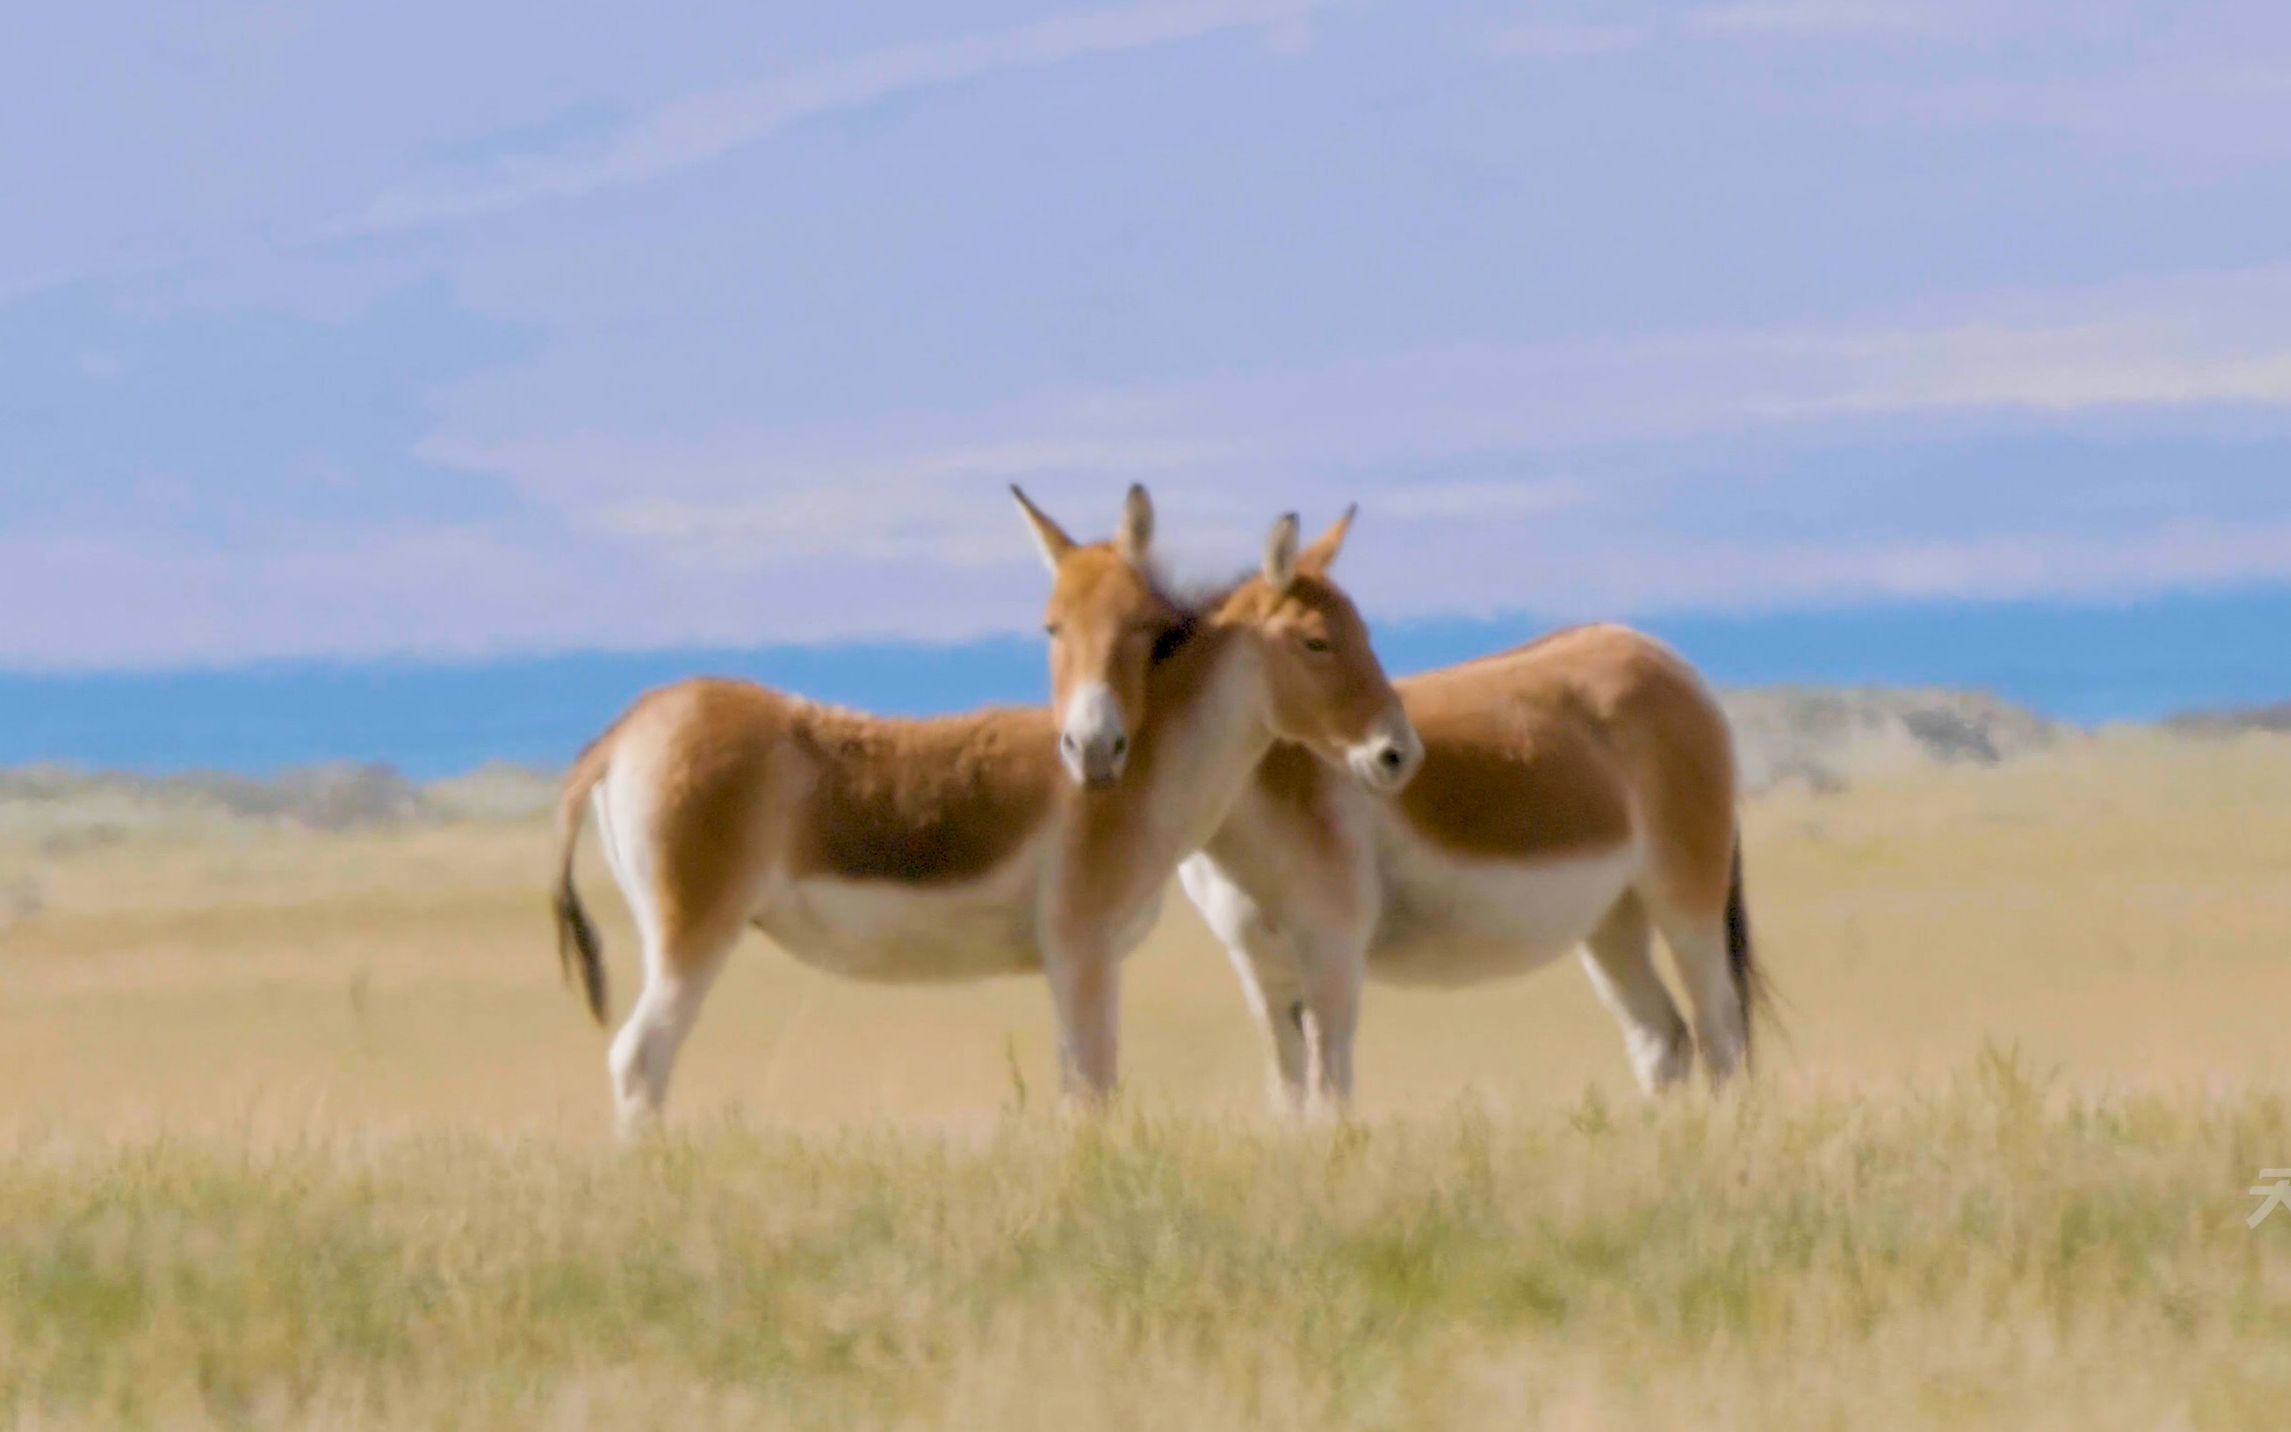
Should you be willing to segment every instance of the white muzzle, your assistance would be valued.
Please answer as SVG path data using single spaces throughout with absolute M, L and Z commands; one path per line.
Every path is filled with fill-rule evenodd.
M 1356 779 L 1373 791 L 1388 794 L 1400 790 L 1411 780 L 1423 762 L 1423 745 L 1411 723 L 1396 702 L 1370 736 L 1346 751 L 1346 763 Z
M 1071 779 L 1089 788 L 1109 786 L 1118 781 L 1126 765 L 1130 744 L 1121 715 L 1110 688 L 1099 682 L 1082 688 L 1070 699 L 1061 723 L 1060 755 Z

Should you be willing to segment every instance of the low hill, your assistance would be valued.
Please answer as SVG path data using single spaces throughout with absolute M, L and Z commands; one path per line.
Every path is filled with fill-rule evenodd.
M 2253 732 L 2291 734 L 2291 701 L 2262 706 L 2194 711 L 2173 716 L 2163 723 L 2163 728 L 2176 734 L 2196 737 L 2224 737 Z
M 240 826 L 337 831 L 403 824 L 525 819 L 546 810 L 555 798 L 555 777 L 527 768 L 495 764 L 449 780 L 421 785 L 381 763 L 337 763 L 286 770 L 268 779 L 223 773 L 197 773 L 160 777 L 88 770 L 68 765 L 38 765 L 0 772 L 0 840 L 59 848 L 106 843 L 138 835 L 193 834 Z
M 1934 766 L 1994 765 L 2052 747 L 2076 732 L 2027 709 L 1981 693 L 1934 690 L 1771 688 L 1729 693 L 1723 700 L 1735 732 L 1743 789 L 1753 793 L 1797 783 L 1819 790 L 1837 790 L 1861 780 L 1903 774 Z

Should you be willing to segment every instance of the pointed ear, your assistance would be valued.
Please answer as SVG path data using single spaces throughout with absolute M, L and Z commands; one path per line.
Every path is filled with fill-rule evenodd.
M 1154 530 L 1154 511 L 1150 498 L 1142 485 L 1133 484 L 1128 491 L 1116 541 L 1117 552 L 1133 568 L 1144 568 L 1147 562 Z
M 1341 550 L 1358 510 L 1357 504 L 1352 504 L 1326 531 L 1298 556 L 1299 569 L 1315 575 L 1326 574 Z
M 1055 575 L 1066 556 L 1074 550 L 1076 544 L 1056 523 L 1031 502 L 1019 487 L 1013 484 L 1010 490 L 1034 538 L 1046 567 Z
M 1274 525 L 1268 537 L 1264 557 L 1262 575 L 1277 593 L 1285 593 L 1296 579 L 1298 566 L 1299 523 L 1296 514 L 1290 513 L 1281 517 Z

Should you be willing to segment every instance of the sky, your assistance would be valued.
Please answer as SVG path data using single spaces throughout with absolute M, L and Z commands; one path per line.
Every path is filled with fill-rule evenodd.
M 0 468 L 0 670 L 89 672 L 340 658 L 958 640 L 1033 632 L 1045 582 L 1002 489 L 1019 481 L 1083 537 L 1108 531 L 1127 483 L 1150 485 L 1180 569 L 1207 575 L 1246 561 L 1277 512 L 1364 509 L 1339 575 L 1382 621 L 1697 619 L 1907 603 L 2133 603 L 2291 585 L 2291 10 L 2253 0 L 2189 5 L 1756 0 L 1503 6 L 1298 0 L 787 5 L 111 3 L 26 10 L 0 58 Z

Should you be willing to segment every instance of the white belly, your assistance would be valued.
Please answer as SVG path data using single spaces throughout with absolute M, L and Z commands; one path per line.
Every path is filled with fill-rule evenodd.
M 962 981 L 1039 970 L 1035 887 L 1022 860 L 1017 871 L 1000 872 L 986 881 L 954 887 L 917 886 L 877 880 L 806 879 L 782 888 L 755 922 L 785 952 L 807 965 L 854 979 L 885 982 Z
M 1405 834 L 1384 845 L 1379 853 L 1384 885 L 1382 918 L 1367 955 L 1370 976 L 1393 983 L 1466 984 L 1523 973 L 1572 952 L 1602 923 L 1639 874 L 1641 860 L 1635 845 L 1604 853 L 1535 863 L 1458 857 Z

